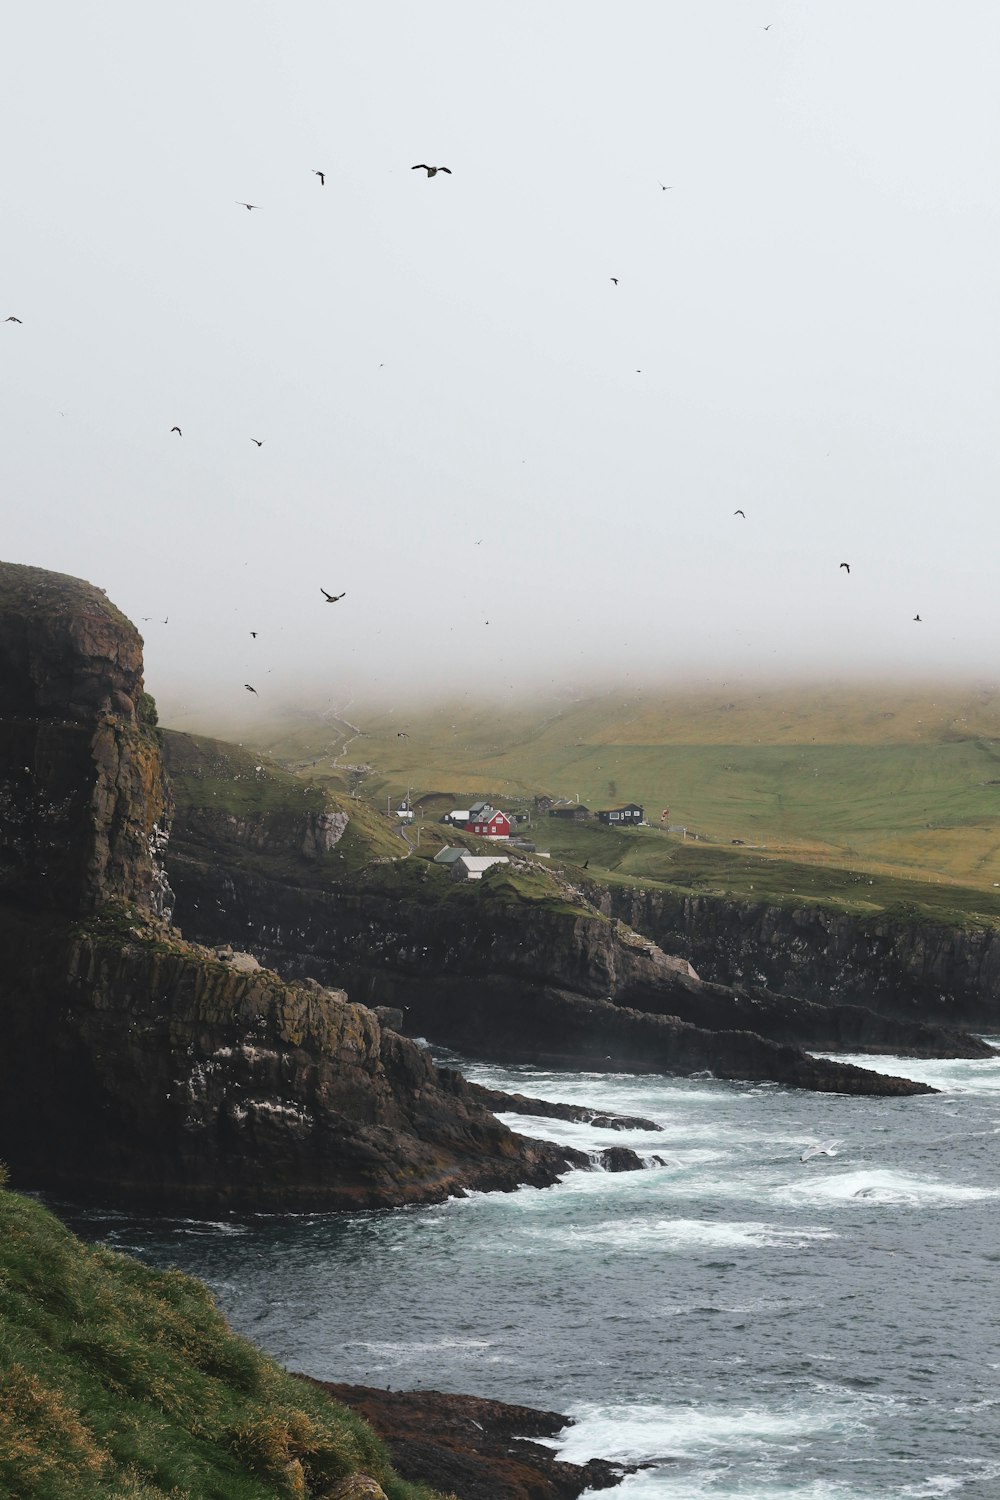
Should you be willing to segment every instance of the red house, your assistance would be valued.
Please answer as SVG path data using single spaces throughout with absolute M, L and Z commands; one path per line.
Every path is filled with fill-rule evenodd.
M 501 811 L 487 808 L 478 812 L 474 810 L 472 821 L 463 824 L 465 831 L 484 837 L 503 839 L 509 839 L 511 827 L 509 818 Z

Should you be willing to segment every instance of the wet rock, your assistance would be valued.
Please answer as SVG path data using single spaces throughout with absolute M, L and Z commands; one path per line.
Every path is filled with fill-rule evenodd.
M 599 1153 L 599 1161 L 603 1170 L 610 1173 L 628 1172 L 643 1169 L 644 1163 L 637 1153 L 627 1147 L 618 1146 L 605 1148 Z
M 545 1100 L 489 1088 L 475 1083 L 470 1083 L 474 1096 L 494 1112 L 523 1114 L 543 1118 L 553 1118 L 589 1124 L 597 1128 L 617 1130 L 633 1130 L 659 1131 L 663 1128 L 654 1121 L 639 1117 L 611 1115 L 599 1112 L 589 1107 Z
M 555 1436 L 572 1422 L 561 1414 L 473 1397 L 429 1391 L 389 1392 L 356 1385 L 311 1382 L 322 1386 L 334 1399 L 360 1413 L 387 1443 L 394 1466 L 405 1479 L 429 1484 L 459 1500 L 574 1500 L 586 1491 L 612 1488 L 634 1469 L 595 1459 L 583 1466 L 562 1462 L 536 1439 Z

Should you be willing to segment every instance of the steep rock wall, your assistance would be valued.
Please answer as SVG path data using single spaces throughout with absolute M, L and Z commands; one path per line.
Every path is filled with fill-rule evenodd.
M 339 1208 L 435 1200 L 464 1189 L 550 1183 L 576 1154 L 512 1134 L 478 1103 L 458 1075 L 435 1069 L 424 1051 L 336 992 L 281 982 L 274 974 L 236 972 L 180 938 L 163 920 L 169 896 L 160 865 L 169 805 L 152 702 L 143 694 L 141 640 L 135 628 L 91 584 L 32 568 L 0 563 L 0 1153 L 21 1186 L 47 1187 L 83 1198 L 197 1210 Z M 317 855 L 340 836 L 337 820 L 313 820 L 299 835 L 298 853 Z
M 991 927 L 952 927 L 887 914 L 860 917 L 813 906 L 780 907 L 701 895 L 683 896 L 667 891 L 618 886 L 592 892 L 604 911 L 617 916 L 672 951 L 685 954 L 704 977 L 728 984 L 740 984 L 799 994 L 821 1004 L 840 1003 L 869 1007 L 887 1016 L 983 1030 L 992 1034 L 1000 1031 L 1000 935 Z
M 307 890 L 234 867 L 219 869 L 181 837 L 169 866 L 183 920 L 207 942 L 223 928 L 243 934 L 240 940 L 283 975 L 324 979 L 335 973 L 365 1003 L 403 1007 L 406 1029 L 476 1056 L 599 1069 L 627 1067 L 642 1071 L 710 1071 L 727 1078 L 765 1078 L 809 1088 L 858 1093 L 920 1092 L 918 1086 L 833 1062 L 814 1062 L 784 1035 L 771 1040 L 751 1029 L 753 1016 L 730 990 L 689 978 L 686 965 L 618 923 L 570 905 L 493 900 L 493 875 L 478 886 L 455 889 L 442 869 L 413 860 L 401 865 L 392 897 L 379 893 L 377 879 L 367 889 Z M 912 1051 L 945 1052 L 949 1043 L 938 1035 L 921 1037 L 915 1029 Z M 828 1023 L 820 1007 L 801 1006 L 799 1016 Z M 849 1035 L 860 1042 L 863 1018 Z
M 152 910 L 160 887 L 154 848 L 169 807 L 156 733 L 144 711 L 141 640 L 135 628 L 90 584 L 38 569 L 0 563 L 0 897 L 73 914 L 95 911 L 106 899 L 121 899 Z

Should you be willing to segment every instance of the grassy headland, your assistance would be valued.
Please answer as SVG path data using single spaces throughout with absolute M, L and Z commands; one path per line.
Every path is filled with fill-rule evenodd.
M 24 1500 L 175 1500 L 188 1496 L 206 1500 L 309 1500 L 354 1471 L 373 1476 L 392 1500 L 433 1500 L 433 1491 L 395 1477 L 380 1441 L 365 1423 L 312 1386 L 293 1377 L 229 1329 L 204 1285 L 177 1272 L 159 1273 L 128 1257 L 85 1245 L 43 1207 L 0 1187 L 0 1494 Z

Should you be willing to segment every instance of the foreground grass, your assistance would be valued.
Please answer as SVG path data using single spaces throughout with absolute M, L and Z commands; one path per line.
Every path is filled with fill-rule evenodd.
M 362 1420 L 287 1373 L 230 1330 L 203 1284 L 176 1272 L 158 1273 L 120 1254 L 82 1244 L 47 1210 L 0 1187 L 0 1495 L 26 1500 L 265 1500 L 319 1497 L 351 1472 L 369 1473 L 392 1500 L 434 1500 L 434 1492 L 394 1476 L 380 1440 Z

